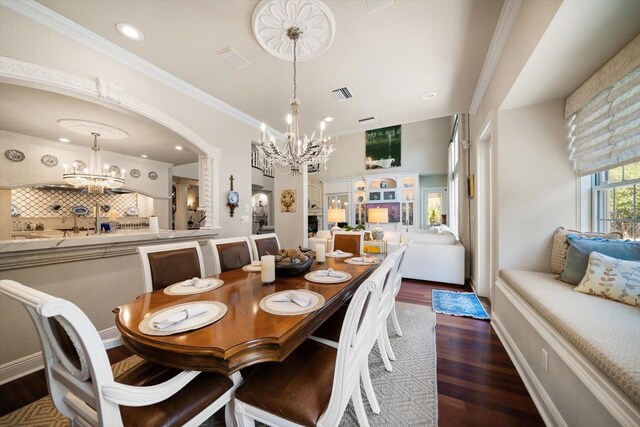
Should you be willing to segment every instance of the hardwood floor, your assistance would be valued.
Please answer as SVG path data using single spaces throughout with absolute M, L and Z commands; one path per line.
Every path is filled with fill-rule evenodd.
M 436 336 L 439 427 L 455 426 L 540 426 L 544 424 L 516 370 L 488 321 L 437 314 Z M 39 371 L 0 387 L 0 417 L 46 395 L 47 389 L 43 372 Z M 464 287 L 405 279 L 398 297 L 399 301 L 431 306 L 431 290 L 436 289 L 447 289 L 459 291 L 472 291 L 468 285 Z M 129 351 L 122 347 L 108 351 L 113 364 L 129 356 Z

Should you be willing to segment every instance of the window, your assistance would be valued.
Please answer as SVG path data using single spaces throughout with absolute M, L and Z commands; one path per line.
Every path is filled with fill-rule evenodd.
M 458 129 L 456 125 L 452 140 L 452 141 L 449 145 L 449 215 L 448 224 L 452 232 L 456 235 L 458 235 L 458 203 L 459 181 L 459 152 Z
M 597 232 L 621 232 L 624 239 L 640 240 L 640 162 L 636 162 L 594 174 L 594 209 Z

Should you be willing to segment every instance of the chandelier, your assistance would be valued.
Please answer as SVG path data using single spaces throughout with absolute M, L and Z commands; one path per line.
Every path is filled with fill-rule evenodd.
M 64 181 L 77 187 L 86 187 L 89 192 L 103 194 L 105 189 L 121 188 L 124 184 L 124 169 L 120 170 L 120 176 L 116 176 L 115 171 L 109 171 L 108 165 L 102 166 L 100 159 L 100 149 L 97 144 L 97 138 L 101 135 L 92 131 L 91 135 L 95 138 L 91 154 L 90 167 L 82 170 L 78 170 L 78 163 L 73 163 L 71 172 L 68 171 L 68 166 L 64 165 L 64 172 L 63 177 Z
M 287 117 L 287 130 L 284 134 L 286 141 L 283 145 L 276 141 L 274 137 L 269 133 L 267 138 L 266 124 L 261 124 L 261 135 L 258 146 L 266 161 L 270 166 L 275 163 L 290 167 L 290 175 L 300 175 L 305 167 L 318 167 L 323 164 L 326 170 L 326 164 L 334 148 L 330 138 L 325 137 L 324 133 L 325 127 L 325 122 L 321 120 L 319 138 L 315 139 L 315 131 L 309 138 L 306 134 L 301 138 L 298 127 L 298 115 L 300 102 L 297 98 L 297 43 L 303 32 L 297 27 L 290 27 L 287 31 L 287 37 L 293 41 L 293 98 L 290 102 L 291 112 Z

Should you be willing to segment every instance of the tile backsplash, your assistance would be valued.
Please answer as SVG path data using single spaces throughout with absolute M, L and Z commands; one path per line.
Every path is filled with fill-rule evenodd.
M 68 191 L 48 190 L 42 190 L 31 188 L 23 188 L 11 190 L 11 203 L 15 205 L 20 212 L 19 218 L 58 218 L 69 213 L 72 208 L 78 206 L 86 206 L 90 212 L 98 201 L 101 206 L 108 205 L 116 211 L 118 217 L 126 217 L 129 209 L 133 207 L 138 209 L 138 217 L 147 217 L 153 214 L 153 198 L 134 193 L 122 194 L 92 194 Z M 62 206 L 58 211 L 53 210 L 52 205 Z

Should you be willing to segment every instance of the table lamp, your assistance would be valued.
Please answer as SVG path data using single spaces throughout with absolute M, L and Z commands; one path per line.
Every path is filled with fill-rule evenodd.
M 374 240 L 382 240 L 384 236 L 384 230 L 380 227 L 380 223 L 389 223 L 388 214 L 388 208 L 378 208 L 368 208 L 368 222 L 377 224 L 375 228 L 373 228 L 372 232 L 372 236 Z
M 334 223 L 334 225 L 331 229 L 332 232 L 341 230 L 340 229 L 337 224 L 340 222 L 346 222 L 346 210 L 344 209 L 335 208 L 331 209 L 331 207 L 328 211 L 328 215 L 327 219 L 328 223 Z

